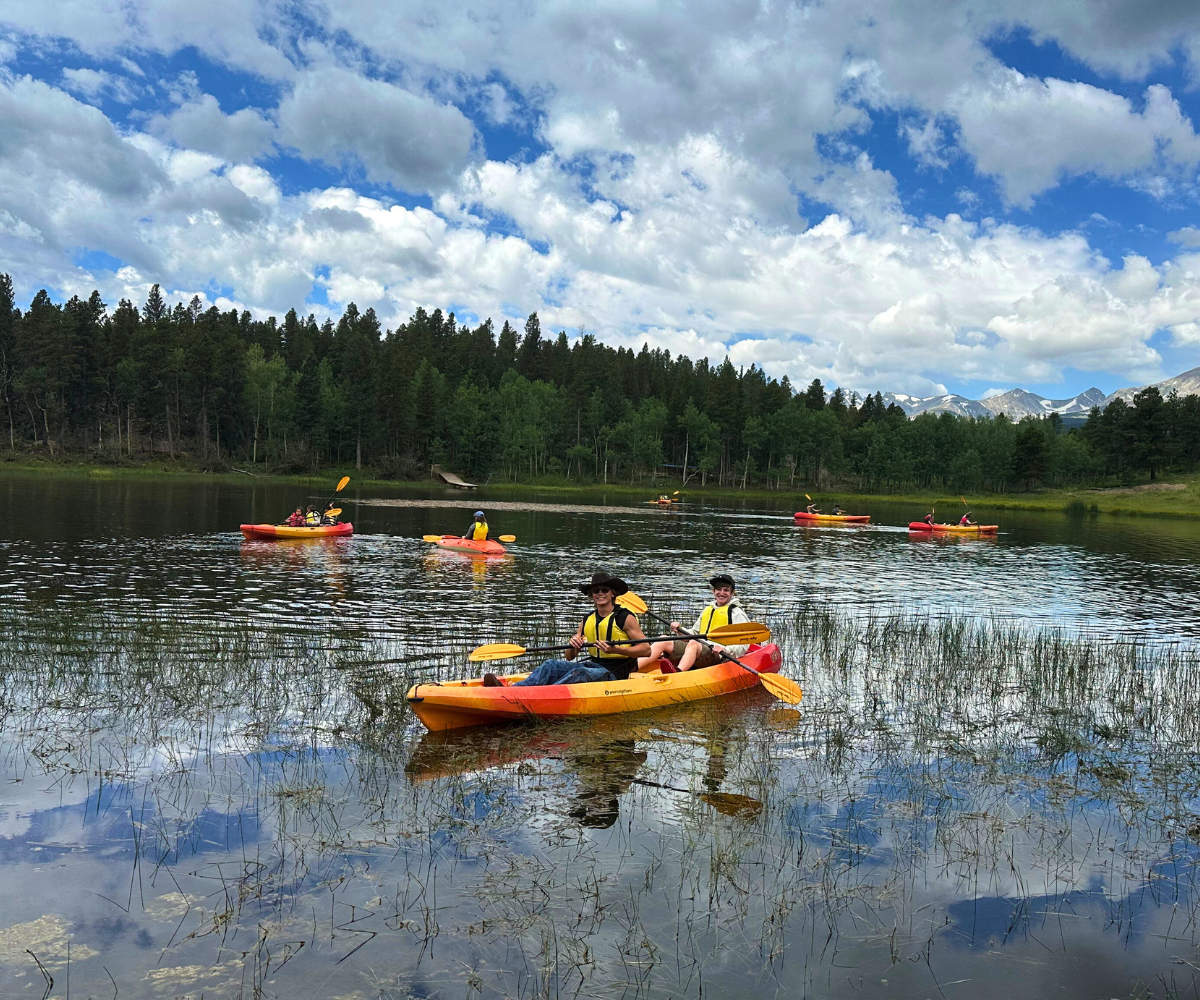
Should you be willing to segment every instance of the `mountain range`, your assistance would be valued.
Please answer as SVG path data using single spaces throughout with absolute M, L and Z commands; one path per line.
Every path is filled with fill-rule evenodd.
M 1095 406 L 1104 407 L 1118 397 L 1129 403 L 1144 386 L 1119 389 L 1108 395 L 1093 387 L 1075 396 L 1064 399 L 1052 399 L 1018 388 L 977 401 L 957 394 L 918 397 L 897 393 L 882 393 L 884 405 L 895 403 L 912 419 L 923 413 L 950 413 L 961 416 L 988 417 L 1003 413 L 1015 421 L 1027 416 L 1047 417 L 1054 412 L 1064 417 L 1084 416 Z M 1200 394 L 1200 366 L 1171 378 L 1154 384 L 1165 397 L 1173 390 L 1181 395 Z

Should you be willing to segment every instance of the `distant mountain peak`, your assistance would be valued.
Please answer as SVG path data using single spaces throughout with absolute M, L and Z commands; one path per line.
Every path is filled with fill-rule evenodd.
M 1027 416 L 1048 417 L 1052 414 L 1067 416 L 1088 413 L 1095 406 L 1103 407 L 1119 396 L 1129 401 L 1142 387 L 1123 389 L 1109 395 L 1094 387 L 1069 398 L 1051 399 L 1018 387 L 976 401 L 957 394 L 942 394 L 926 397 L 918 397 L 900 393 L 881 393 L 885 405 L 894 404 L 900 407 L 911 419 L 924 413 L 949 413 L 966 417 L 988 417 L 1003 413 L 1012 420 L 1019 420 Z M 1157 385 L 1165 396 L 1173 388 L 1182 395 L 1200 392 L 1200 366 Z

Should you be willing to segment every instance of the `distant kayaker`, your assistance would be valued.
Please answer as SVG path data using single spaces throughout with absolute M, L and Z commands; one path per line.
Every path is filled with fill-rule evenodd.
M 334 502 L 330 501 L 326 505 L 322 513 L 322 524 L 327 525 L 336 525 L 338 522 L 337 516 L 330 512 L 335 509 Z
M 486 541 L 488 536 L 489 527 L 486 521 L 485 516 L 483 511 L 476 511 L 474 515 L 474 521 L 461 538 L 477 541 Z
M 625 582 L 601 570 L 594 573 L 590 581 L 579 585 L 580 591 L 592 600 L 595 609 L 584 620 L 569 641 L 570 646 L 562 658 L 548 659 L 530 673 L 528 678 L 511 686 L 528 686 L 625 680 L 637 669 L 638 657 L 649 655 L 650 649 L 636 616 L 615 603 L 615 598 L 630 590 Z M 499 679 L 492 673 L 484 674 L 483 685 L 488 687 L 501 686 Z M 578 654 L 589 646 L 595 652 L 577 660 Z
M 967 511 L 960 520 L 959 525 L 962 526 L 971 526 L 978 523 L 971 520 L 972 511 Z
M 305 512 L 303 506 L 298 506 L 295 510 L 286 520 L 286 525 L 295 527 L 304 526 L 306 522 Z
M 309 505 L 305 513 L 305 524 L 309 526 L 320 526 L 322 518 L 320 514 L 313 505 Z
M 833 508 L 831 513 L 836 516 L 840 515 L 843 513 L 842 509 L 839 504 L 835 504 Z
M 926 514 L 923 520 L 929 525 L 933 525 L 934 521 L 935 512 L 932 510 Z
M 718 643 L 705 644 L 696 640 L 679 639 L 656 642 L 650 648 L 650 654 L 639 659 L 639 668 L 651 668 L 664 655 L 682 671 L 710 666 L 720 661 L 719 652 L 723 650 L 735 658 L 744 654 L 749 647 L 743 646 L 724 647 Z M 735 581 L 730 575 L 721 573 L 708 580 L 714 599 L 700 613 L 690 632 L 694 634 L 705 634 L 715 628 L 727 624 L 748 622 L 749 618 L 737 597 Z M 682 623 L 671 621 L 671 629 L 676 632 L 682 631 Z
M 820 508 L 815 505 L 815 503 L 811 503 L 807 506 L 806 511 L 809 514 L 820 514 L 821 512 Z

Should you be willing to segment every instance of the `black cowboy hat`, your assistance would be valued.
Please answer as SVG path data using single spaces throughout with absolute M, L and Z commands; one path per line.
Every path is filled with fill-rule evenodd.
M 721 573 L 716 575 L 709 580 L 710 587 L 714 588 L 722 584 L 727 584 L 732 590 L 736 591 L 735 581 L 730 575 Z
M 606 571 L 600 570 L 593 574 L 590 582 L 579 584 L 579 588 L 582 593 L 589 596 L 593 588 L 606 585 L 612 588 L 614 596 L 619 596 L 628 592 L 629 587 L 622 579 L 610 576 Z

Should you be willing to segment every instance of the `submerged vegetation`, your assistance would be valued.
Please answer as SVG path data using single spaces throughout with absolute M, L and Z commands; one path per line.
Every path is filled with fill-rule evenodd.
M 0 390 L 8 452 L 83 456 L 110 464 L 168 458 L 218 472 L 234 463 L 291 474 L 352 463 L 386 479 L 425 477 L 432 463 L 443 463 L 476 480 L 534 481 L 547 477 L 576 484 L 644 483 L 661 474 L 691 485 L 795 491 L 807 485 L 871 492 L 930 490 L 996 492 L 1135 481 L 1200 468 L 1200 396 L 1164 398 L 1152 388 L 1093 412 L 1084 426 L 1067 430 L 1059 419 L 973 419 L 929 414 L 910 421 L 899 407 L 838 389 L 830 395 L 817 379 L 804 389 L 768 377 L 754 364 L 747 369 L 648 350 L 612 349 L 588 334 L 544 336 L 535 313 L 522 326 L 461 325 L 452 313 L 418 311 L 396 330 L 384 330 L 374 312 L 349 305 L 336 323 L 289 311 L 282 321 L 192 303 L 169 306 L 155 285 L 142 307 L 123 299 L 112 311 L 97 293 L 59 305 L 42 290 L 24 312 L 14 307 L 11 279 L 0 274 Z
M 1132 643 L 898 608 L 867 616 L 806 604 L 769 621 L 807 695 L 798 712 L 757 694 L 665 712 L 439 736 L 419 732 L 402 698 L 412 680 L 466 675 L 467 635 L 426 661 L 421 639 L 393 632 L 185 620 L 7 605 L 0 612 L 0 754 L 17 811 L 3 812 L 6 877 L 35 861 L 46 866 L 36 893 L 10 907 L 0 931 L 5 988 L 42 992 L 43 974 L 71 984 L 81 995 L 286 996 L 317 982 L 337 996 L 686 996 L 742 990 L 884 996 L 972 979 L 975 997 L 1068 986 L 1064 995 L 1189 996 L 1196 992 L 1198 811 L 1197 651 L 1188 645 Z

